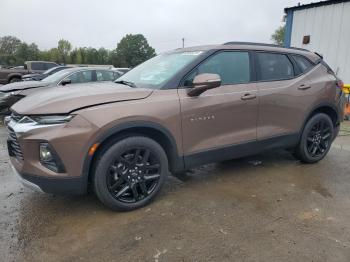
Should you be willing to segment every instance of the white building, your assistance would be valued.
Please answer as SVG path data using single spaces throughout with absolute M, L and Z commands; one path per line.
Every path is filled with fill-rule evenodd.
M 285 46 L 290 47 L 298 47 L 307 49 L 323 55 L 324 59 L 345 83 L 350 84 L 350 0 L 331 0 L 292 7 L 285 9 L 286 21 Z

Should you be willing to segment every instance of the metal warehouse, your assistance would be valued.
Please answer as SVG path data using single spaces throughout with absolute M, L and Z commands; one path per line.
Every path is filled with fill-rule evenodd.
M 325 60 L 345 83 L 350 84 L 350 0 L 332 0 L 285 8 L 286 18 L 285 46 L 290 47 L 298 47 L 307 49 L 323 55 Z

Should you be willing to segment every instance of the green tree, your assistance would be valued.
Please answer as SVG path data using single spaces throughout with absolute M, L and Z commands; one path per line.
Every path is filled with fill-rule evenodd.
M 141 34 L 128 34 L 120 40 L 117 46 L 116 50 L 116 54 L 114 59 L 115 66 L 124 67 L 133 67 L 151 58 L 156 55 L 155 49 L 151 47 L 148 43 L 146 38 Z
M 64 63 L 68 63 L 69 61 L 70 55 L 71 49 L 72 51 L 72 46 L 70 42 L 66 40 L 62 39 L 58 41 L 58 45 L 57 49 L 59 54 L 59 61 Z
M 285 30 L 285 26 L 280 26 L 279 28 L 275 30 L 275 32 L 271 35 L 271 39 L 275 44 L 280 45 L 282 46 L 284 43 Z
M 3 36 L 5 37 L 0 37 L 0 54 L 9 55 L 14 55 L 21 44 L 22 43 L 21 40 L 15 37 L 11 36 Z
M 3 36 L 5 37 L 0 37 L 0 64 L 12 65 L 16 65 L 17 61 L 16 57 L 16 53 L 21 44 L 21 40 L 15 37 L 11 36 Z

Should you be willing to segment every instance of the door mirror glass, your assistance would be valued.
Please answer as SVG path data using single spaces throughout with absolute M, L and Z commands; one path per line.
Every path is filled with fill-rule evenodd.
M 212 89 L 220 86 L 221 84 L 221 79 L 219 75 L 217 74 L 203 73 L 205 74 L 200 74 L 196 76 L 193 80 L 193 87 L 189 89 L 187 94 L 190 96 L 198 96 L 202 93 L 210 89 Z
M 64 86 L 64 85 L 71 84 L 72 80 L 71 82 L 71 79 L 66 78 L 68 79 L 64 79 L 61 81 L 61 85 Z

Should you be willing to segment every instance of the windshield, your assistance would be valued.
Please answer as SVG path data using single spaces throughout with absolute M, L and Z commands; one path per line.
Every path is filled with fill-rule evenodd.
M 41 81 L 53 83 L 51 82 L 57 82 L 64 78 L 66 76 L 72 71 L 69 70 L 63 70 L 59 71 L 53 74 L 48 76 L 42 80 Z
M 178 73 L 182 69 L 196 59 L 203 52 L 199 51 L 193 52 L 182 52 L 170 53 L 159 55 L 147 61 L 136 67 L 130 71 L 121 76 L 117 81 L 124 81 L 133 83 L 137 87 L 158 89 L 165 83 Z

